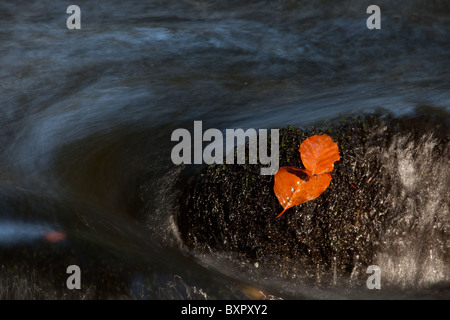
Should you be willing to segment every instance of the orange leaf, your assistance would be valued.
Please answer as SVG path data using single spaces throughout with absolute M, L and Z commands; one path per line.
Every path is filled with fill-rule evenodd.
M 324 173 L 331 172 L 334 168 L 334 162 L 340 160 L 339 149 L 337 145 L 328 135 L 324 134 L 325 135 L 315 135 L 304 140 L 299 149 L 301 157 L 302 162 L 306 169 L 310 171 L 314 175 L 319 175 Z
M 327 173 L 320 175 L 313 175 L 308 170 L 292 168 L 293 167 L 281 167 L 275 175 L 274 178 L 274 191 L 280 203 L 284 209 L 277 217 L 281 216 L 287 209 L 314 199 L 318 197 L 329 185 L 331 181 L 331 175 Z
M 49 231 L 44 232 L 44 236 L 46 240 L 52 243 L 60 242 L 66 238 L 66 234 L 64 232 L 53 230 Z

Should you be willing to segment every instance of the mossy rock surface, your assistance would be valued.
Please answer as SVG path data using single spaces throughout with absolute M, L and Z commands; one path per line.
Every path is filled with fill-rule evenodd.
M 398 195 L 405 191 L 396 168 L 389 167 L 399 156 L 392 149 L 403 148 L 414 153 L 410 157 L 420 156 L 422 145 L 427 138 L 435 142 L 430 157 L 439 162 L 449 156 L 448 113 L 442 116 L 430 113 L 424 108 L 415 115 L 398 119 L 384 113 L 380 113 L 346 119 L 339 123 L 328 127 L 303 129 L 292 127 L 280 129 L 280 166 L 303 167 L 298 150 L 301 142 L 312 135 L 326 133 L 338 144 L 341 158 L 335 165 L 330 186 L 316 199 L 289 209 L 278 219 L 277 215 L 283 210 L 273 191 L 274 177 L 260 175 L 260 165 L 214 165 L 206 166 L 192 178 L 180 200 L 180 209 L 178 213 L 178 224 L 183 242 L 196 253 L 229 252 L 253 263 L 277 270 L 281 274 L 317 283 L 325 278 L 367 279 L 366 268 L 377 260 L 377 255 L 385 249 L 393 231 L 398 230 L 399 234 L 418 230 L 404 230 L 414 227 L 414 222 L 406 221 L 405 216 L 418 216 L 417 212 L 406 213 L 402 208 L 410 198 Z M 442 241 L 439 250 L 444 260 L 448 262 L 445 246 L 446 229 L 441 227 L 433 233 L 434 240 Z M 419 197 L 418 191 L 410 192 L 409 197 Z M 424 189 L 436 182 L 424 182 Z M 445 217 L 439 216 L 436 221 Z

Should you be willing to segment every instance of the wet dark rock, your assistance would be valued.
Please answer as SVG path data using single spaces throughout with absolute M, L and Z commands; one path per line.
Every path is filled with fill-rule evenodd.
M 261 176 L 259 165 L 207 165 L 191 179 L 182 196 L 177 218 L 179 229 L 184 243 L 195 253 L 227 252 L 251 263 L 256 263 L 286 278 L 296 278 L 306 282 L 330 284 L 341 279 L 361 282 L 367 279 L 366 268 L 370 265 L 384 263 L 387 267 L 393 260 L 402 263 L 403 256 L 414 253 L 413 260 L 417 262 L 417 274 L 406 279 L 408 285 L 422 285 L 449 278 L 448 237 L 448 204 L 444 194 L 436 200 L 436 210 L 430 223 L 424 224 L 426 217 L 425 191 L 442 185 L 442 179 L 449 179 L 445 171 L 441 177 L 427 181 L 429 175 L 438 174 L 432 167 L 427 174 L 422 170 L 426 164 L 410 163 L 411 168 L 401 168 L 405 159 L 420 162 L 424 152 L 430 152 L 426 160 L 443 166 L 449 158 L 448 112 L 424 107 L 418 109 L 415 115 L 397 119 L 383 112 L 357 117 L 348 118 L 338 123 L 305 129 L 291 127 L 280 129 L 280 166 L 303 168 L 298 151 L 300 143 L 310 135 L 327 133 L 338 144 L 341 158 L 335 165 L 330 186 L 321 196 L 314 200 L 287 210 L 279 219 L 277 215 L 283 210 L 273 192 L 274 176 Z M 425 269 L 438 267 L 419 262 L 427 259 L 428 249 L 434 250 L 434 259 L 439 259 L 441 276 L 430 280 L 425 274 L 436 272 Z M 403 175 L 414 168 L 416 177 L 413 188 L 408 189 L 409 178 Z M 392 283 L 401 285 L 402 279 L 392 279 Z M 430 141 L 432 145 L 428 151 L 423 150 Z M 421 247 L 421 240 L 428 244 Z

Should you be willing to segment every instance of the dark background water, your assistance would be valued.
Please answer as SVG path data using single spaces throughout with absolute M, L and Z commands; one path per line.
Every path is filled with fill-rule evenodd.
M 172 215 L 176 201 L 175 182 L 182 183 L 181 169 L 172 164 L 170 134 L 177 128 L 192 129 L 194 120 L 202 120 L 204 128 L 280 128 L 289 125 L 308 126 L 345 115 L 369 112 L 382 107 L 400 116 L 414 111 L 417 106 L 426 104 L 449 111 L 450 91 L 450 6 L 448 1 L 378 1 L 381 11 L 381 30 L 368 30 L 366 8 L 373 3 L 358 1 L 191 1 L 80 1 L 76 3 L 81 9 L 81 30 L 68 30 L 66 9 L 71 3 L 63 1 L 1 1 L 0 6 L 0 243 L 3 249 L 0 263 L 23 261 L 33 267 L 29 254 L 45 252 L 45 261 L 72 259 L 86 272 L 102 263 L 106 266 L 125 265 L 121 279 L 135 296 L 140 294 L 144 283 L 151 283 L 151 292 L 155 297 L 202 296 L 201 289 L 209 296 L 223 298 L 245 296 L 245 289 L 256 285 L 243 281 L 236 266 L 220 267 L 220 257 L 197 257 L 189 255 L 180 242 Z M 55 258 L 52 246 L 42 243 L 42 231 L 54 229 L 68 234 L 64 244 L 55 244 L 63 253 Z M 275 296 L 309 297 L 310 293 L 287 288 L 273 290 Z M 56 278 L 65 280 L 66 274 L 55 267 Z M 7 284 L 12 274 L 5 271 L 2 281 Z M 18 252 L 23 249 L 28 253 L 22 257 Z M 340 294 L 332 291 L 323 296 Z

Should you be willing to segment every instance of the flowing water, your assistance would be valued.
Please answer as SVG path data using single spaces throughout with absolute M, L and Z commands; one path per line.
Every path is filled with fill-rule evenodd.
M 289 125 L 308 126 L 345 115 L 369 112 L 382 107 L 399 116 L 414 112 L 416 106 L 429 105 L 448 112 L 450 108 L 450 4 L 446 1 L 378 1 L 381 11 L 381 31 L 366 28 L 367 4 L 354 0 L 333 3 L 325 1 L 149 1 L 76 1 L 81 10 L 81 30 L 67 30 L 67 5 L 63 1 L 0 2 L 0 264 L 20 261 L 34 269 L 34 257 L 42 253 L 47 264 L 57 266 L 57 261 L 72 261 L 93 279 L 120 265 L 120 282 L 135 296 L 180 298 L 193 297 L 240 298 L 261 284 L 256 275 L 251 282 L 239 275 L 239 266 L 223 264 L 220 256 L 200 257 L 190 254 L 180 241 L 173 216 L 176 204 L 175 185 L 185 182 L 185 171 L 171 162 L 171 133 L 177 128 L 193 129 L 193 120 L 202 120 L 204 128 L 280 128 Z M 315 295 L 304 288 L 288 288 L 273 281 L 265 282 L 266 291 L 275 297 L 309 297 Z M 405 154 L 398 164 L 404 177 L 408 177 L 417 160 Z M 42 240 L 45 233 L 53 230 L 63 232 L 67 239 L 50 244 Z M 343 293 L 333 288 L 319 296 L 340 297 Z M 55 277 L 65 282 L 65 270 L 54 268 Z M 448 197 L 448 184 L 437 196 Z M 2 282 L 7 283 L 11 273 L 4 273 Z M 20 250 L 28 252 L 26 257 L 19 254 Z M 53 254 L 54 247 L 62 253 Z

